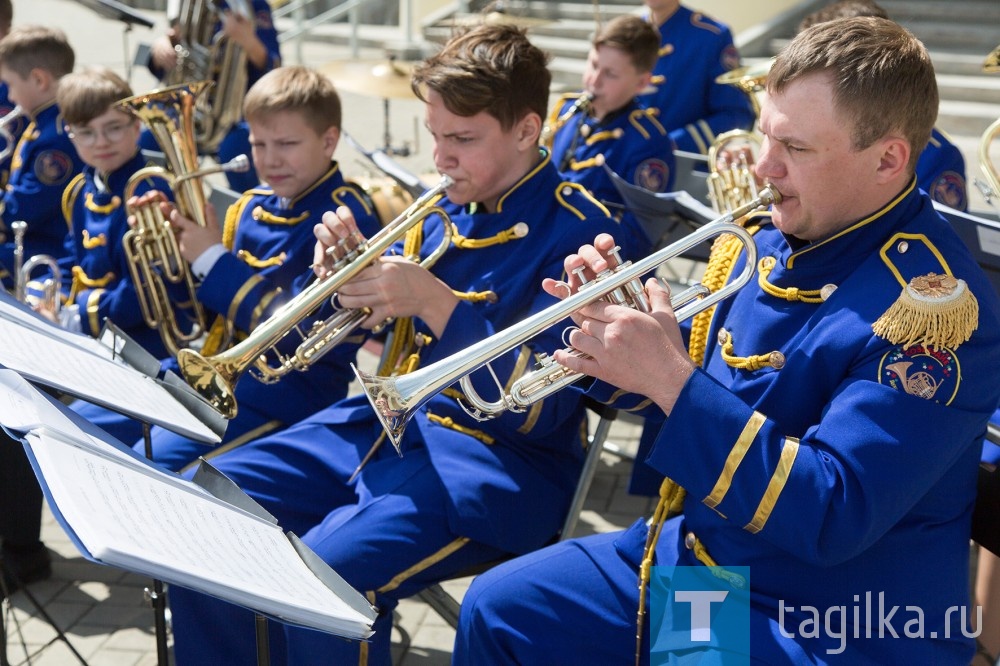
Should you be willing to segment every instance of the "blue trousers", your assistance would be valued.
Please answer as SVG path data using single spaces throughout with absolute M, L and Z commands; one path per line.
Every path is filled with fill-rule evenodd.
M 372 421 L 334 425 L 311 419 L 222 455 L 212 463 L 278 519 L 280 526 L 302 536 L 303 541 L 358 591 L 367 594 L 379 611 L 370 643 L 351 641 L 318 631 L 286 626 L 283 639 L 272 640 L 272 664 L 355 664 L 364 651 L 370 664 L 390 664 L 391 617 L 398 600 L 413 595 L 431 584 L 504 556 L 498 549 L 466 540 L 449 528 L 448 507 L 450 500 L 422 444 L 408 450 L 402 458 L 386 443 L 353 482 L 348 480 L 377 436 L 378 428 Z M 255 664 L 254 617 L 249 611 L 193 591 L 174 587 L 169 593 L 178 664 Z

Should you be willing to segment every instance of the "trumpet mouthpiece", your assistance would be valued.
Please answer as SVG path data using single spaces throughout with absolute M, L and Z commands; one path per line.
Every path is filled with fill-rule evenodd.
M 242 173 L 250 170 L 250 161 L 246 154 L 242 154 L 235 157 L 223 165 L 223 170 L 227 172 L 237 172 Z

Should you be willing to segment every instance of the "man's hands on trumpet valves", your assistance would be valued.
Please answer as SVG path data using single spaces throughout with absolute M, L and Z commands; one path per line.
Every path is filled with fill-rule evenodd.
M 127 203 L 129 210 L 133 210 L 138 206 L 158 206 L 165 220 L 167 220 L 177 239 L 181 255 L 189 264 L 193 264 L 208 248 L 222 244 L 222 234 L 214 207 L 210 203 L 205 203 L 205 214 L 206 226 L 202 226 L 195 221 L 181 214 L 174 203 L 169 201 L 161 191 L 152 190 L 137 197 L 131 197 Z M 135 229 L 136 219 L 134 214 L 128 217 L 129 226 Z
M 458 302 L 458 298 L 448 286 L 415 261 L 401 256 L 384 256 L 365 268 L 338 290 L 337 301 L 340 307 L 348 309 L 368 308 L 372 314 L 361 324 L 365 328 L 375 328 L 387 320 L 399 317 L 418 317 L 426 323 L 435 336 L 441 337 Z M 333 270 L 337 260 L 358 246 L 364 239 L 357 226 L 349 208 L 342 206 L 323 215 L 322 223 L 315 226 L 314 231 L 317 241 L 314 256 L 314 270 L 320 279 Z
M 572 317 L 577 326 L 569 333 L 568 344 L 586 356 L 573 355 L 566 350 L 555 351 L 554 360 L 571 370 L 586 374 L 630 392 L 647 396 L 669 415 L 683 387 L 694 370 L 694 365 L 687 353 L 671 302 L 669 290 L 655 278 L 649 278 L 644 285 L 650 305 L 650 313 L 644 313 L 628 306 L 612 304 L 602 299 L 594 301 L 577 311 Z M 546 278 L 542 284 L 546 292 L 561 299 L 579 291 L 582 284 L 593 280 L 600 272 L 616 268 L 617 262 L 612 252 L 617 247 L 611 235 L 600 234 L 591 245 L 582 246 L 576 254 L 567 257 L 564 263 L 568 283 Z

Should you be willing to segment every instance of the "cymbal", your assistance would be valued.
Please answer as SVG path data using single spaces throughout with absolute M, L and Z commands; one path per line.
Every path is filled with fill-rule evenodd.
M 453 18 L 452 24 L 459 26 L 475 27 L 482 24 L 487 25 L 511 25 L 516 27 L 529 28 L 549 24 L 553 20 L 516 15 L 501 11 L 491 11 L 487 13 L 472 14 L 465 16 Z
M 982 67 L 984 72 L 989 73 L 995 73 L 1000 72 L 1000 45 L 998 45 L 987 57 L 984 62 Z
M 760 63 L 739 67 L 729 71 L 719 76 L 715 79 L 715 83 L 736 85 L 746 92 L 756 92 L 762 90 L 768 73 L 773 62 L 773 58 Z
M 410 86 L 413 63 L 388 58 L 376 61 L 337 61 L 318 67 L 319 71 L 329 77 L 337 89 L 358 94 L 384 98 L 397 98 L 404 99 L 416 98 Z

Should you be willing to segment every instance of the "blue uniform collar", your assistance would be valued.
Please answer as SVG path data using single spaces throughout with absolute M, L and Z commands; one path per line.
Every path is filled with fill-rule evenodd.
M 520 179 L 506 192 L 498 200 L 496 213 L 502 213 L 505 205 L 509 207 L 518 208 L 531 205 L 533 201 L 537 201 L 537 192 L 535 188 L 524 186 L 529 182 L 547 166 L 551 164 L 551 157 L 549 151 L 544 148 L 539 148 L 540 161 Z M 475 213 L 479 205 L 475 204 L 468 206 L 469 213 Z
M 106 194 L 122 194 L 128 181 L 134 173 L 145 165 L 145 159 L 138 149 L 132 157 L 116 170 L 102 177 L 98 175 L 95 168 L 89 165 L 84 166 L 84 170 L 87 180 L 96 184 L 97 179 L 101 178 L 107 190 L 101 192 L 99 196 Z
M 335 160 L 331 162 L 331 168 L 322 176 L 304 191 L 291 199 L 285 199 L 274 194 L 270 187 L 260 188 L 259 193 L 267 197 L 265 204 L 268 210 L 293 211 L 304 206 L 311 208 L 310 195 L 317 191 L 322 185 L 339 173 L 339 164 Z

